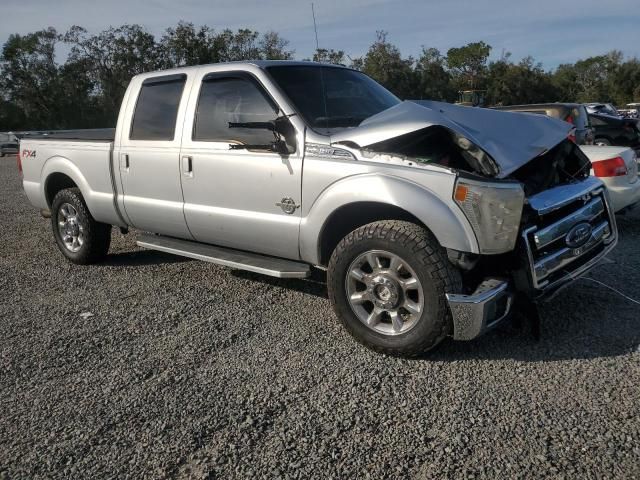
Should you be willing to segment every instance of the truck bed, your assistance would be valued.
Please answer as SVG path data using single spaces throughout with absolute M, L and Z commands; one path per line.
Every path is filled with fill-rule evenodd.
M 22 136 L 21 141 L 25 141 L 30 139 L 45 140 L 49 139 L 54 140 L 71 140 L 80 141 L 103 142 L 112 142 L 115 138 L 115 128 L 106 128 L 102 129 L 94 129 L 64 130 L 40 131 L 26 134 Z
M 27 135 L 20 140 L 21 161 L 23 172 L 23 186 L 28 198 L 33 205 L 43 209 L 50 208 L 52 197 L 48 192 L 46 179 L 54 178 L 53 182 L 61 182 L 77 186 L 81 190 L 89 211 L 97 221 L 113 225 L 120 225 L 122 221 L 118 213 L 114 200 L 112 161 L 113 140 L 108 139 L 109 131 L 61 131 L 50 135 L 35 136 Z

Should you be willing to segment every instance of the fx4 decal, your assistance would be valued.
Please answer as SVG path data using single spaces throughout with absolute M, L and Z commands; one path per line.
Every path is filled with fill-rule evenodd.
M 34 149 L 33 151 L 24 149 L 22 152 L 22 157 L 25 158 L 31 157 L 35 158 L 36 156 L 36 152 Z

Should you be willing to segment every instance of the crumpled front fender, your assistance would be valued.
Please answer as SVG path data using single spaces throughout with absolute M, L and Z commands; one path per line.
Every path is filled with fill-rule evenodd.
M 450 197 L 455 179 L 454 175 L 444 175 L 439 183 L 440 192 L 436 192 L 403 178 L 373 173 L 352 176 L 344 178 L 327 187 L 317 198 L 301 222 L 300 235 L 300 253 L 302 259 L 313 264 L 320 264 L 320 243 L 323 229 L 331 215 L 342 207 L 359 202 L 375 202 L 394 206 L 404 210 L 418 219 L 432 232 L 443 247 L 466 252 L 479 253 L 477 241 L 471 226 L 462 213 L 451 201 L 447 203 L 442 197 L 444 191 Z

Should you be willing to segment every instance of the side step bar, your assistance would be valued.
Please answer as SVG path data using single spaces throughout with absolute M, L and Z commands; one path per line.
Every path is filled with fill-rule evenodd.
M 156 235 L 142 234 L 137 238 L 137 245 L 141 247 L 204 261 L 229 267 L 258 273 L 280 278 L 307 278 L 310 274 L 310 269 L 307 264 L 279 258 L 267 256 L 185 240 Z

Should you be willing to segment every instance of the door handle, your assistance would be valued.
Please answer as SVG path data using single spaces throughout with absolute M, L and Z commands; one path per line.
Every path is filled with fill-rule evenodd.
M 188 177 L 193 177 L 193 157 L 191 156 L 183 156 L 182 159 L 182 169 L 183 175 L 184 175 Z
M 130 166 L 130 162 L 129 155 L 125 153 L 121 153 L 120 156 L 120 166 L 122 170 L 127 171 L 128 171 Z

